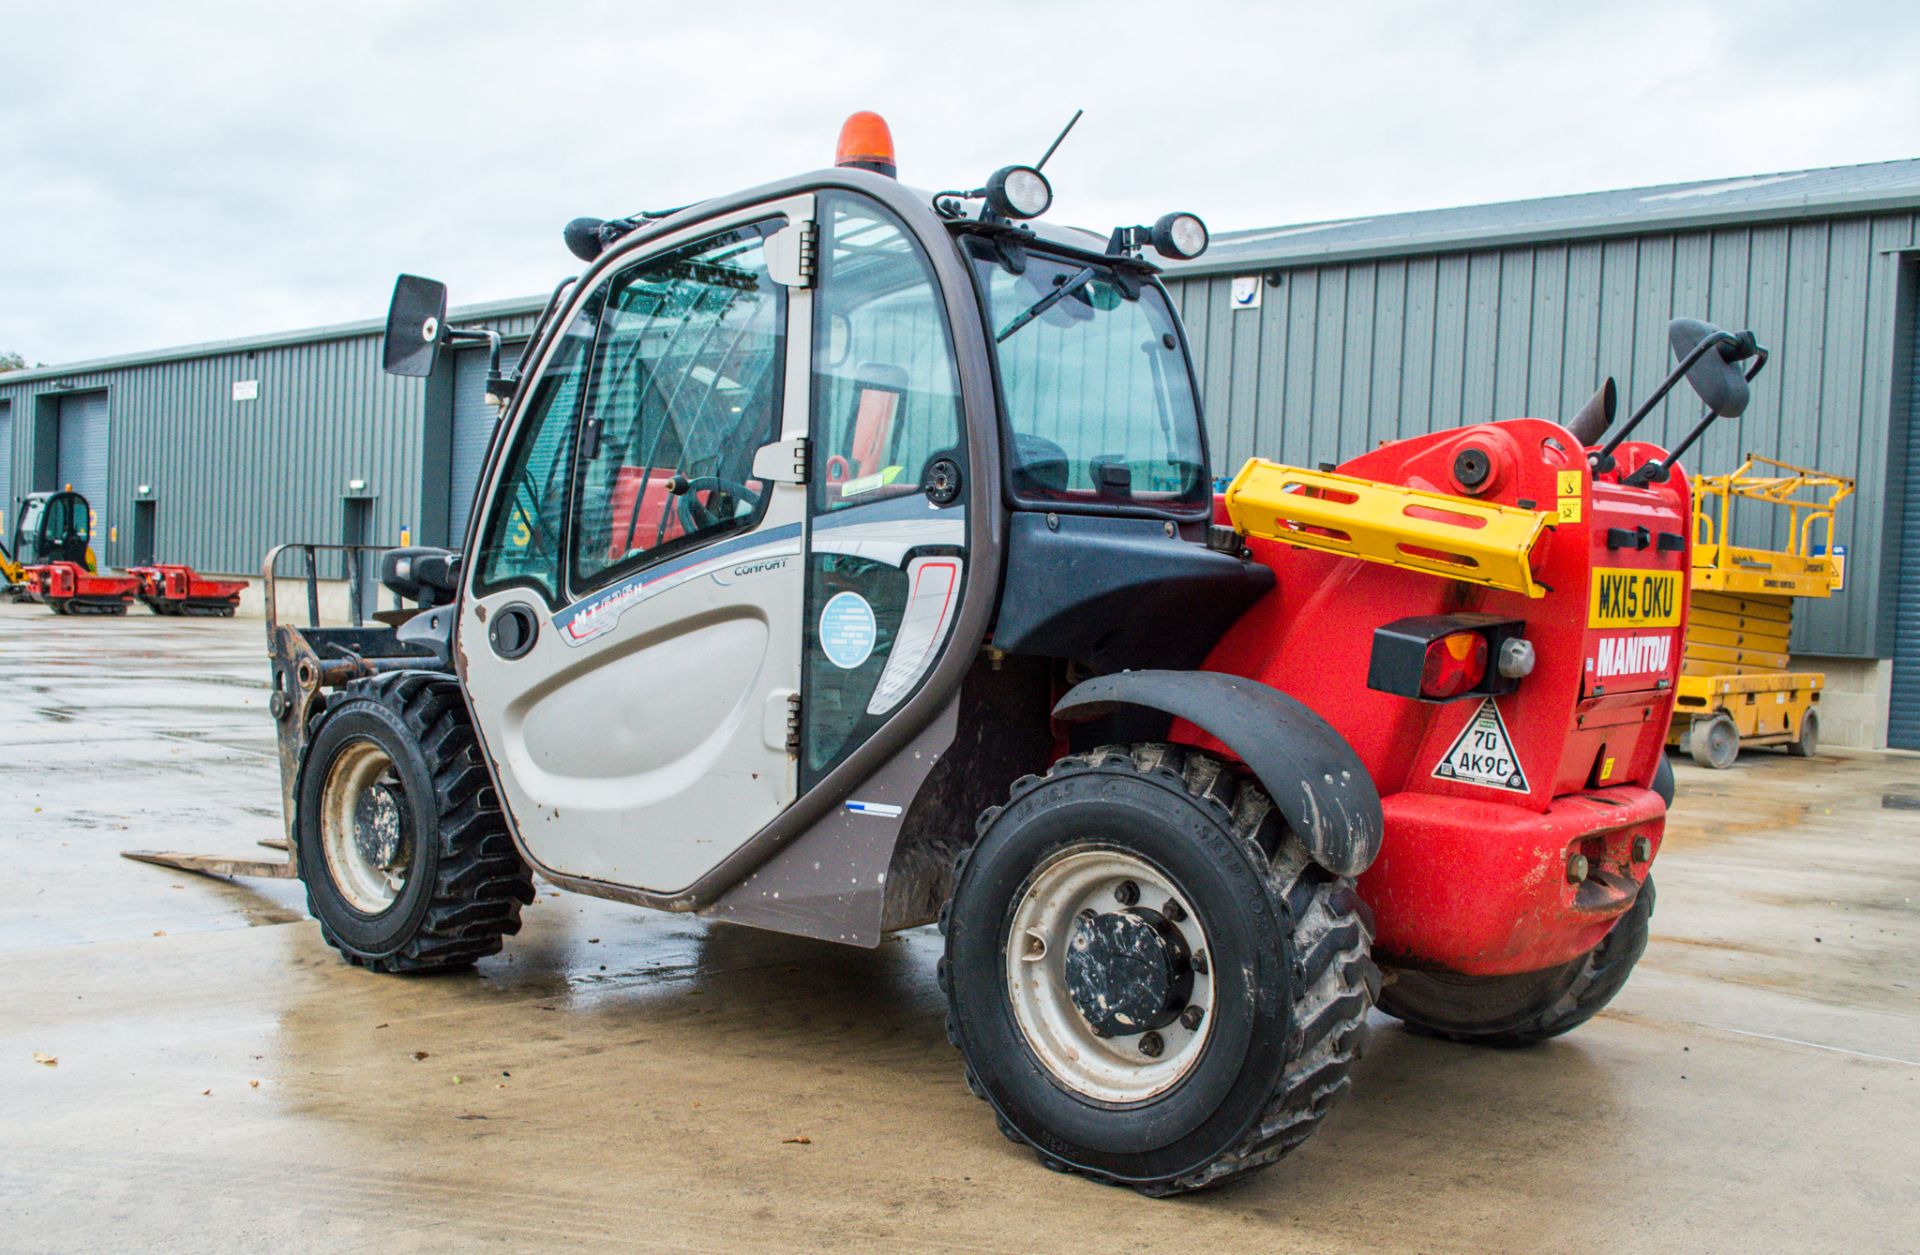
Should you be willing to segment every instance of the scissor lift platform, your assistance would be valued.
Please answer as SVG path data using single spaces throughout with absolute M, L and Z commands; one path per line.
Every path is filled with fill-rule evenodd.
M 1669 745 L 1686 749 L 1696 762 L 1716 768 L 1732 767 L 1742 747 L 1783 746 L 1795 756 L 1811 756 L 1817 747 L 1819 702 L 1825 674 L 1793 669 L 1789 645 L 1795 600 L 1829 597 L 1843 588 L 1844 560 L 1833 551 L 1834 508 L 1853 491 L 1853 480 L 1749 454 L 1740 467 L 1726 475 L 1694 478 L 1695 541 L 1690 579 L 1689 617 Z M 1779 551 L 1730 545 L 1735 498 L 1762 501 L 1788 510 L 1787 545 Z

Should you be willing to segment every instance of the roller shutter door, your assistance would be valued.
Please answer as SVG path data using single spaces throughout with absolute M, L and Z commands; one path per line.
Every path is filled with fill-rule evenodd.
M 11 401 L 0 401 L 0 543 L 11 544 L 11 532 L 15 510 L 15 495 L 12 483 L 12 445 L 13 431 L 11 415 Z
M 485 385 L 489 355 L 486 350 L 465 350 L 456 355 L 451 454 L 449 464 L 448 545 L 457 549 L 464 545 L 473 495 L 483 469 L 486 454 L 496 421 L 496 410 L 485 402 Z M 502 346 L 502 369 L 510 372 L 524 345 L 515 343 Z
M 93 513 L 94 548 L 104 558 L 103 543 L 108 527 L 108 396 L 104 391 L 60 398 L 58 405 L 58 430 L 56 454 L 56 486 L 63 489 L 69 486 L 86 498 Z
M 1905 463 L 1898 577 L 1891 592 L 1896 599 L 1894 656 L 1888 741 L 1895 748 L 1920 749 L 1920 319 L 1916 319 L 1915 335 L 1907 356 L 1909 406 L 1905 426 Z

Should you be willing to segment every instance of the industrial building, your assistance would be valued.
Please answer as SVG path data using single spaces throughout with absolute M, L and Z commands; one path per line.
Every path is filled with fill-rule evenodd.
M 1387 439 L 1487 418 L 1568 416 L 1611 374 L 1627 407 L 1651 390 L 1671 364 L 1664 327 L 1676 315 L 1754 330 L 1773 353 L 1744 419 L 1719 423 L 1685 461 L 1703 471 L 1729 470 L 1748 450 L 1856 478 L 1858 493 L 1842 507 L 1837 535 L 1847 551 L 1847 590 L 1797 620 L 1794 651 L 1828 673 L 1822 733 L 1832 745 L 1920 747 L 1920 247 L 1920 159 L 1227 233 L 1203 257 L 1168 274 L 1192 341 L 1217 469 L 1256 454 L 1302 465 L 1345 458 Z M 493 422 L 483 398 L 484 351 L 459 351 L 425 382 L 382 376 L 378 320 L 0 375 L 0 510 L 9 529 L 23 493 L 71 483 L 93 502 L 103 563 L 120 567 L 158 556 L 216 572 L 256 575 L 265 549 L 286 540 L 458 544 Z M 524 338 L 544 301 L 534 298 L 455 310 L 455 320 Z M 1649 439 L 1674 436 L 1698 416 L 1684 390 L 1647 420 Z M 1780 545 L 1776 519 L 1751 511 L 1741 543 Z

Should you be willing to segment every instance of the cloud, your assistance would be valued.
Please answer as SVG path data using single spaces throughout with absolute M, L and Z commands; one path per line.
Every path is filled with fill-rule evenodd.
M 906 180 L 930 188 L 975 180 L 1007 160 L 1033 159 L 1076 106 L 1089 113 L 1053 163 L 1058 219 L 1102 227 L 1190 207 L 1218 230 L 1915 155 L 1920 116 L 1920 21 L 1912 8 L 1674 2 L 1666 5 L 1142 4 L 982 0 L 963 7 L 858 1 L 805 8 L 771 4 L 332 3 L 326 6 L 67 6 L 0 17 L 0 35 L 16 53 L 0 86 L 0 347 L 52 362 L 375 316 L 398 269 L 445 277 L 459 302 L 541 293 L 572 266 L 557 231 L 570 216 L 678 204 L 828 163 L 840 119 L 855 108 L 877 108 L 892 121 Z

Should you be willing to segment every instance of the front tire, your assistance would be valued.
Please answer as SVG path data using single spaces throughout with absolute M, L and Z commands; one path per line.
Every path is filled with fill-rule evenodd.
M 953 896 L 941 916 L 947 944 L 939 975 L 949 999 L 948 1034 L 965 1058 L 969 1086 L 994 1106 L 1007 1137 L 1032 1146 L 1044 1165 L 1162 1196 L 1215 1186 L 1275 1161 L 1305 1140 L 1348 1085 L 1379 978 L 1369 956 L 1371 922 L 1350 883 L 1314 865 L 1264 793 L 1208 756 L 1171 745 L 1113 746 L 1060 760 L 1046 775 L 1017 782 L 1008 803 L 982 815 L 978 843 L 962 859 Z
M 1490 977 L 1405 970 L 1386 983 L 1379 996 L 1379 1008 L 1422 1034 L 1459 1042 L 1510 1047 L 1530 1045 L 1568 1032 L 1590 1020 L 1619 993 L 1645 949 L 1656 895 L 1650 875 L 1632 905 L 1595 949 L 1566 964 L 1536 972 Z
M 328 705 L 307 746 L 296 798 L 296 857 L 310 912 L 321 925 L 323 939 L 351 962 L 385 972 L 422 972 L 462 968 L 501 949 L 503 937 L 518 932 L 520 908 L 533 899 L 531 871 L 515 851 L 454 679 L 423 673 L 400 673 L 355 682 Z

